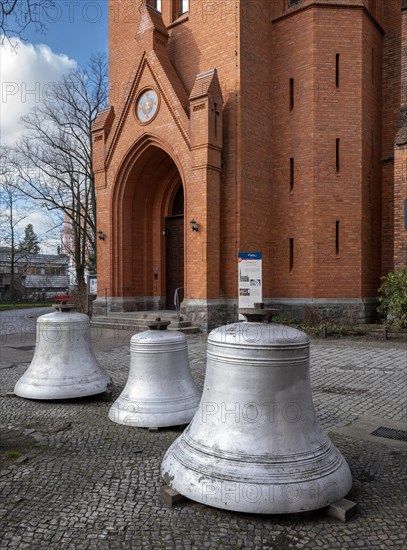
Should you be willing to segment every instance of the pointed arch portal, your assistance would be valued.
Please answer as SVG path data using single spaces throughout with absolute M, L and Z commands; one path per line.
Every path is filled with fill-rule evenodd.
M 182 183 L 180 183 L 175 195 L 170 212 L 170 215 L 166 217 L 166 230 L 165 234 L 166 238 L 166 309 L 175 309 L 174 300 L 175 293 L 178 292 L 178 299 L 182 302 L 184 287 L 184 195 Z
M 132 298 L 135 309 L 174 309 L 174 290 L 184 287 L 184 187 L 180 171 L 174 159 L 161 145 L 150 139 L 136 147 L 130 152 L 119 171 L 113 196 L 113 227 L 115 232 L 112 268 L 113 291 L 115 296 Z M 184 296 L 180 290 L 180 301 Z

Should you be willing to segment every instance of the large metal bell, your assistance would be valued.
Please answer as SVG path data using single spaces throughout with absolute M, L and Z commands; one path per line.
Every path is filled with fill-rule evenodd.
M 134 335 L 131 339 L 130 348 L 131 353 L 129 377 L 121 394 L 109 411 L 109 417 L 112 421 L 126 425 L 147 428 L 157 428 L 188 424 L 194 416 L 200 401 L 201 393 L 197 388 L 192 378 L 189 366 L 187 350 L 187 339 L 183 333 L 165 330 L 169 322 L 162 322 L 157 324 L 151 323 L 151 330 Z
M 64 304 L 56 307 L 57 311 L 39 317 L 36 324 L 37 342 L 33 359 L 27 370 L 15 385 L 14 392 L 17 396 L 30 399 L 47 400 L 75 398 L 99 394 L 104 392 L 111 391 L 113 383 L 110 377 L 104 373 L 94 354 L 90 334 L 90 321 L 89 316 L 69 310 L 74 306 Z
M 322 429 L 316 416 L 312 401 L 309 365 L 309 338 L 300 331 L 277 324 L 243 322 L 213 330 L 208 339 L 207 366 L 204 390 L 199 408 L 190 425 L 168 450 L 162 462 L 161 471 L 164 481 L 179 493 L 201 503 L 224 509 L 242 512 L 271 514 L 301 512 L 321 508 L 339 500 L 348 493 L 352 485 L 351 473 L 345 460 Z

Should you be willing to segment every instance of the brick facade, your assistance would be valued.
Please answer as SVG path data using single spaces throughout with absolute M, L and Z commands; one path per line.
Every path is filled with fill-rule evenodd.
M 173 201 L 181 184 L 184 192 L 184 276 L 179 285 L 184 287 L 183 310 L 187 316 L 205 328 L 233 319 L 237 301 L 237 252 L 242 251 L 263 251 L 263 301 L 300 316 L 316 308 L 318 317 L 342 320 L 367 320 L 372 316 L 381 275 L 406 264 L 406 236 L 403 205 L 406 193 L 406 53 L 406 29 L 404 4 L 400 0 L 347 1 L 189 0 L 189 12 L 177 17 L 178 0 L 162 0 L 162 14 L 139 0 L 110 0 L 110 105 L 97 119 L 93 133 L 99 227 L 107 237 L 98 245 L 98 300 L 108 299 L 112 310 L 161 309 L 167 302 L 168 238 L 166 220 L 173 215 Z M 158 114 L 146 125 L 137 120 L 135 106 L 143 90 L 155 90 L 159 99 Z M 198 231 L 193 231 L 189 221 L 196 220 Z M 290 246 L 294 255 L 290 266 Z

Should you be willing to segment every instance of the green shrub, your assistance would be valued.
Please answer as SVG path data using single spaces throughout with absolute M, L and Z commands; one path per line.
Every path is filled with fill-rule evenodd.
M 307 322 L 282 316 L 275 316 L 272 320 L 273 323 L 281 324 L 295 328 L 304 332 L 310 336 L 318 337 L 337 336 L 363 336 L 367 334 L 367 330 L 359 326 L 334 324 L 330 323 L 308 324 Z
M 396 325 L 400 328 L 407 328 L 407 269 L 402 269 L 395 272 L 390 272 L 387 276 L 382 278 L 383 283 L 379 289 L 381 295 L 379 298 L 380 305 L 378 308 L 378 312 L 386 316 L 388 322 Z

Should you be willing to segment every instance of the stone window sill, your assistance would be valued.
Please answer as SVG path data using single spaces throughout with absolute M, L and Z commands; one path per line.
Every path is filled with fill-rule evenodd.
M 168 24 L 167 29 L 170 29 L 186 21 L 188 21 L 189 17 L 188 11 L 180 16 L 174 21 L 169 25 Z

